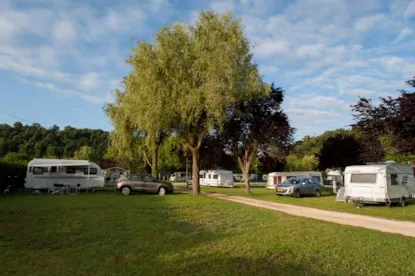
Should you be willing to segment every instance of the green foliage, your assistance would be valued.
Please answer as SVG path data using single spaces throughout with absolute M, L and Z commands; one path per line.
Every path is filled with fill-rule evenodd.
M 13 127 L 6 124 L 0 124 L 0 158 L 4 158 L 9 153 L 13 153 L 20 154 L 20 160 L 24 155 L 24 160 L 28 161 L 34 158 L 73 158 L 74 152 L 83 146 L 87 146 L 93 149 L 95 153 L 95 161 L 101 160 L 106 152 L 108 144 L 108 133 L 102 130 L 82 129 L 76 129 L 68 126 L 61 130 L 56 125 L 48 129 L 42 127 L 38 124 L 28 125 L 23 125 L 17 121 Z
M 162 27 L 154 36 L 154 44 L 139 41 L 128 62 L 132 67 L 131 73 L 124 78 L 123 84 L 125 88 L 123 92 L 117 91 L 115 104 L 106 106 L 106 111 L 114 125 L 120 145 L 131 148 L 133 138 L 140 134 L 145 140 L 145 146 L 152 151 L 154 156 L 162 142 L 162 136 L 174 133 L 181 144 L 191 150 L 193 155 L 194 185 L 194 193 L 198 193 L 198 176 L 199 150 L 204 136 L 215 126 L 221 127 L 228 115 L 228 111 L 238 100 L 260 94 L 265 94 L 265 88 L 256 66 L 252 61 L 249 42 L 245 36 L 240 21 L 233 19 L 231 13 L 219 14 L 213 11 L 200 12 L 198 21 L 192 26 L 180 22 Z M 156 163 L 153 158 L 153 171 Z
M 179 155 L 177 153 L 177 149 L 179 145 L 178 142 L 177 137 L 174 136 L 170 136 L 164 141 L 159 150 L 159 152 L 158 165 L 160 170 L 177 170 L 184 166 L 181 162 Z
M 288 171 L 312 171 L 317 169 L 318 165 L 318 158 L 314 155 L 305 155 L 301 157 L 295 154 L 291 154 L 286 157 L 286 163 L 285 170 Z
M 82 146 L 80 149 L 74 152 L 74 159 L 77 160 L 84 160 L 95 161 L 96 159 L 95 153 L 93 149 L 90 147 L 86 146 Z
M 24 162 L 28 160 L 28 156 L 24 154 L 14 152 L 10 152 L 8 153 L 1 159 L 7 162 L 14 163 L 20 163 Z

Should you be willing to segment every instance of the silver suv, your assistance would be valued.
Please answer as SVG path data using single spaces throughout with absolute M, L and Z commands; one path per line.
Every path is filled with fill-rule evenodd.
M 322 187 L 320 183 L 316 180 L 312 178 L 300 177 L 291 177 L 285 181 L 281 184 L 276 186 L 275 191 L 277 195 L 287 195 L 299 198 L 300 197 L 305 195 L 309 195 L 317 197 L 320 197 L 321 193 L 321 189 Z
M 157 193 L 160 195 L 170 194 L 174 192 L 174 187 L 171 183 L 154 180 L 151 175 L 132 174 L 128 174 L 130 175 L 122 176 L 118 181 L 117 179 L 116 189 L 121 192 L 122 195 L 128 195 L 132 192 Z

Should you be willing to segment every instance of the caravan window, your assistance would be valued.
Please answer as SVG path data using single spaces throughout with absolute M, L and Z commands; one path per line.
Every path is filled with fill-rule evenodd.
M 44 170 L 44 168 L 42 167 L 34 167 L 33 170 L 33 174 L 43 174 Z
M 391 181 L 391 185 L 399 185 L 398 178 L 399 177 L 395 174 L 391 174 L 390 177 Z
M 208 179 L 211 179 L 211 174 L 208 174 Z
M 368 183 L 372 184 L 376 183 L 376 174 L 352 174 L 351 177 L 351 183 Z
M 76 172 L 76 168 L 74 167 L 66 167 L 66 174 L 75 174 Z
M 89 174 L 92 175 L 96 175 L 97 173 L 97 168 L 90 168 L 89 170 Z M 84 168 L 84 174 L 88 174 L 88 168 Z
M 32 171 L 32 167 L 29 167 L 29 173 L 33 172 Z
M 213 175 L 213 179 L 218 179 L 218 175 Z
M 56 166 L 52 166 L 51 168 L 51 172 L 54 173 L 58 172 L 57 171 L 57 167 Z
M 205 175 L 201 174 L 200 173 L 199 178 L 204 178 L 204 176 Z

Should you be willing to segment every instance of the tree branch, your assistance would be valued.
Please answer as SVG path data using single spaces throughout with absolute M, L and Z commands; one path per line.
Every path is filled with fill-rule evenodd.
M 148 157 L 145 151 L 143 151 L 143 154 L 146 162 L 150 167 L 152 170 L 152 166 L 151 162 L 150 162 Z

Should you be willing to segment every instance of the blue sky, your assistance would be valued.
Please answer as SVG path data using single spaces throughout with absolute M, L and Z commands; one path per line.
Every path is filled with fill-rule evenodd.
M 287 1 L 257 0 L 193 1 L 171 0 L 122 1 L 10 0 L 0 0 L 0 74 L 1 92 L 0 123 L 14 123 L 17 119 L 3 114 L 15 115 L 28 121 L 23 123 L 37 122 L 48 128 L 54 124 L 63 127 L 70 125 L 75 127 L 111 130 L 111 125 L 102 110 L 104 103 L 112 100 L 111 91 L 118 86 L 119 82 L 129 69 L 125 62 L 134 44 L 132 38 L 151 41 L 153 33 L 165 23 L 178 20 L 191 23 L 197 20 L 197 12 L 211 8 L 220 11 L 230 10 L 241 19 L 251 43 L 255 59 L 265 80 L 282 87 L 287 91 L 284 107 L 297 131 L 296 138 L 306 135 L 318 135 L 324 131 L 346 126 L 353 122 L 349 105 L 355 103 L 358 96 L 373 97 L 398 95 L 397 89 L 407 88 L 403 82 L 415 76 L 415 0 L 402 1 L 370 0 L 309 0 Z

